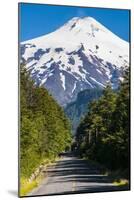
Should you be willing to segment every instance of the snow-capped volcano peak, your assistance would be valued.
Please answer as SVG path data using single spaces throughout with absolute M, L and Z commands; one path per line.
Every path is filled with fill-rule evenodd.
M 104 27 L 93 18 L 91 17 L 85 17 L 81 18 L 79 17 L 75 17 L 73 18 L 66 23 L 63 27 L 60 28 L 64 29 L 65 28 L 71 30 L 78 30 L 76 29 L 80 28 L 80 30 L 87 31 L 91 31 L 92 27 L 96 27 L 98 30 L 98 28 L 106 30 L 105 29 L 105 27 Z
M 83 17 L 85 18 L 74 17 L 58 29 L 55 31 L 46 35 L 27 41 L 21 43 L 21 50 L 22 62 L 26 64 L 26 68 L 31 72 L 31 77 L 35 80 L 36 84 L 43 85 L 47 88 L 58 101 L 60 104 L 64 105 L 69 102 L 75 100 L 76 97 L 79 91 L 89 88 L 100 87 L 102 88 L 106 86 L 107 83 L 111 83 L 114 88 L 117 87 L 122 76 L 122 71 L 127 64 L 128 66 L 129 50 L 129 44 L 125 41 L 121 39 L 97 21 L 91 17 Z

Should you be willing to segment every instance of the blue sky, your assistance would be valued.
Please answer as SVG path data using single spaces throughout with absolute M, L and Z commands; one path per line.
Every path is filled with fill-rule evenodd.
M 34 4 L 23 3 L 19 4 L 19 13 L 20 19 L 19 23 L 20 29 L 19 31 L 20 41 L 24 41 L 30 39 L 52 32 L 65 23 L 70 19 L 74 17 L 81 17 L 90 16 L 94 18 L 108 28 L 117 35 L 121 38 L 127 41 L 129 41 L 129 10 L 108 9 L 96 8 L 89 8 L 61 6 L 53 6 L 42 4 Z

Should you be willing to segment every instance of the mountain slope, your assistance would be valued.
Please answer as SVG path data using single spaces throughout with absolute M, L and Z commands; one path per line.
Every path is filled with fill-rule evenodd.
M 72 102 L 68 104 L 67 105 L 65 109 L 65 112 L 67 116 L 70 120 L 71 121 L 72 129 L 73 134 L 75 134 L 77 128 L 80 122 L 85 115 L 89 111 L 89 107 L 90 103 L 94 100 L 96 100 L 103 94 L 103 90 L 98 88 L 97 89 L 95 88 L 91 88 L 93 89 L 89 89 L 82 91 L 79 93 L 78 94 L 75 102 Z
M 104 88 L 109 82 L 113 88 L 117 88 L 119 84 L 120 80 L 122 80 L 122 74 L 125 67 L 129 65 L 128 61 L 129 59 L 129 46 L 127 42 L 122 40 L 94 19 L 90 17 L 81 18 L 75 17 L 69 21 L 61 27 L 55 31 L 49 34 L 27 41 L 21 43 L 21 62 L 26 65 L 27 70 L 30 72 L 31 76 L 34 80 L 37 85 L 42 85 L 47 88 L 52 95 L 53 95 L 60 105 L 64 106 L 68 103 L 75 101 L 78 93 L 83 90 L 93 88 Z

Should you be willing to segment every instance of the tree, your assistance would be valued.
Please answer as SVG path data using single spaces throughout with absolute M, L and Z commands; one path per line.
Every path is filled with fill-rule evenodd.
M 57 103 L 48 92 L 45 88 L 37 86 L 35 84 L 23 66 L 21 66 L 20 73 L 20 158 L 21 176 L 29 177 L 35 169 L 45 158 L 49 159 L 57 156 L 60 152 L 65 150 L 71 143 L 71 137 L 70 124 L 63 111 Z
M 129 167 L 129 135 L 130 129 L 129 131 L 130 123 L 129 125 L 130 120 L 129 117 L 130 113 L 129 90 L 129 70 L 127 69 L 124 75 L 124 80 L 121 85 L 118 91 L 113 91 L 109 85 L 104 89 L 103 94 L 99 99 L 90 103 L 88 113 L 82 121 L 77 129 L 76 140 L 78 144 L 78 149 L 81 155 L 96 160 L 101 163 L 112 169 L 127 168 Z

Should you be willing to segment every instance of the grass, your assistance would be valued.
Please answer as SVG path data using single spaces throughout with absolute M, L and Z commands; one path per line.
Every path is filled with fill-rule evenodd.
M 31 191 L 35 188 L 39 186 L 44 178 L 44 174 L 40 173 L 37 177 L 37 178 L 31 181 L 29 181 L 29 178 L 26 178 L 22 176 L 20 179 L 20 196 L 23 197 L 21 196 L 26 196 Z M 51 166 L 55 164 L 55 162 L 59 160 L 61 158 L 56 157 L 56 158 L 49 159 L 45 159 L 42 163 L 43 164 L 45 169 L 49 166 Z
M 129 177 L 128 179 L 129 176 L 128 169 L 124 170 L 119 170 L 113 171 L 109 173 L 109 176 L 115 186 L 128 186 L 129 184 Z
M 39 185 L 40 179 L 38 178 L 30 182 L 29 183 L 28 179 L 22 177 L 20 181 L 20 196 L 24 196 L 30 192 L 32 190 Z
M 129 184 L 128 180 L 124 179 L 119 179 L 121 180 L 115 181 L 112 183 L 116 186 L 124 186 Z

